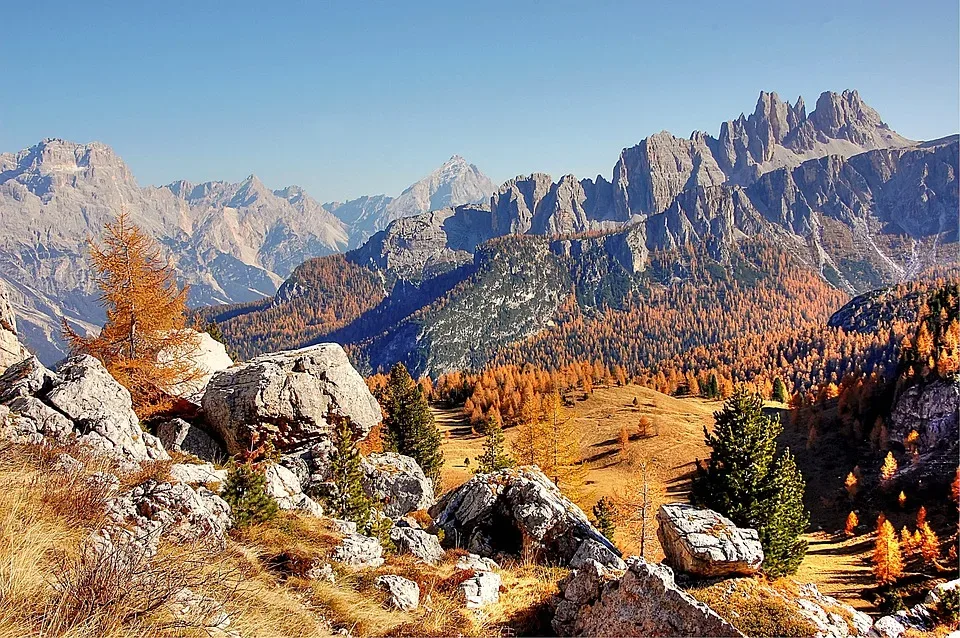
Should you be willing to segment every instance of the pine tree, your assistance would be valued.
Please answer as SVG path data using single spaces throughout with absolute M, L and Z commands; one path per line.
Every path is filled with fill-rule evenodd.
M 386 414 L 384 420 L 385 428 L 384 445 L 386 450 L 413 457 L 437 488 L 443 461 L 440 434 L 421 387 L 414 382 L 403 364 L 397 363 L 392 369 L 385 389 L 381 396 L 381 402 Z
M 362 487 L 363 472 L 361 466 L 361 458 L 349 418 L 328 410 L 327 421 L 333 426 L 334 436 L 334 449 L 330 457 L 330 479 L 335 488 L 325 502 L 330 512 L 339 518 L 353 522 L 362 528 L 369 526 L 372 515 L 372 504 Z
M 893 527 L 889 521 L 884 519 L 878 526 L 873 557 L 873 573 L 880 584 L 886 585 L 894 583 L 903 573 L 903 563 L 900 546 Z
M 608 497 L 605 496 L 600 498 L 594 506 L 592 510 L 595 520 L 595 524 L 597 528 L 608 540 L 612 540 L 616 531 L 616 524 L 615 520 L 616 516 L 614 502 Z
M 130 391 L 134 407 L 140 417 L 145 418 L 169 408 L 173 402 L 170 392 L 194 381 L 201 375 L 192 359 L 197 342 L 195 334 L 185 330 L 188 287 L 177 287 L 173 269 L 162 259 L 156 243 L 130 221 L 124 210 L 114 222 L 106 223 L 102 245 L 90 240 L 89 246 L 102 306 L 106 312 L 106 322 L 97 336 L 85 337 L 78 334 L 64 320 L 63 331 L 72 352 L 89 354 L 97 358 L 116 379 Z
M 788 398 L 786 386 L 781 378 L 777 377 L 774 381 L 773 385 L 772 400 L 782 403 L 786 403 Z
M 267 492 L 265 470 L 250 460 L 240 463 L 233 462 L 228 470 L 227 476 L 221 496 L 231 506 L 231 517 L 234 525 L 239 528 L 254 524 L 265 522 L 275 517 L 278 511 L 278 506 L 276 502 Z
M 711 508 L 729 517 L 736 525 L 758 529 L 766 558 L 763 566 L 772 574 L 779 575 L 795 571 L 806 550 L 806 544 L 798 538 L 807 525 L 807 515 L 803 508 L 802 500 L 805 483 L 788 449 L 781 458 L 775 460 L 776 438 L 782 430 L 779 421 L 763 416 L 763 399 L 741 388 L 734 393 L 715 414 L 715 426 L 712 433 L 704 428 L 706 443 L 712 450 L 706 469 L 700 468 L 694 480 L 691 497 L 694 503 Z
M 515 466 L 515 462 L 505 450 L 505 438 L 500 422 L 490 417 L 485 427 L 486 433 L 482 455 L 479 459 L 478 473 L 489 473 Z
M 803 506 L 803 498 L 805 482 L 790 452 L 787 448 L 781 457 L 777 459 L 771 472 L 772 488 L 767 503 L 770 508 L 770 515 L 759 528 L 760 539 L 764 550 L 763 569 L 769 575 L 775 577 L 795 573 L 807 550 L 807 541 L 800 538 L 809 523 L 809 517 Z

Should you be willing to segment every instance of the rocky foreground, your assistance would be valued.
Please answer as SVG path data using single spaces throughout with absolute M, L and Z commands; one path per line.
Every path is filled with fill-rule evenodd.
M 300 538 L 325 538 L 324 545 L 251 550 L 279 583 L 300 582 L 312 592 L 351 592 L 427 633 L 424 620 L 444 605 L 474 617 L 479 634 L 485 631 L 481 621 L 522 603 L 506 582 L 517 583 L 525 559 L 553 567 L 538 574 L 541 596 L 534 605 L 547 624 L 538 630 L 573 636 L 686 635 L 741 636 L 737 618 L 725 617 L 689 593 L 691 582 L 729 582 L 731 591 L 746 581 L 768 589 L 811 635 L 897 638 L 910 629 L 929 630 L 934 620 L 922 605 L 876 621 L 805 584 L 788 594 L 754 578 L 764 558 L 755 530 L 738 528 L 719 514 L 680 504 L 662 506 L 657 518 L 666 560 L 658 565 L 636 556 L 625 557 L 535 465 L 478 475 L 437 499 L 433 485 L 413 459 L 394 453 L 370 453 L 363 461 L 363 486 L 388 527 L 384 537 L 363 536 L 352 522 L 326 518 L 321 503 L 330 488 L 331 414 L 346 416 L 363 436 L 380 422 L 380 407 L 338 344 L 322 344 L 301 350 L 270 354 L 242 364 L 211 371 L 206 388 L 191 388 L 192 409 L 146 433 L 132 408 L 130 395 L 92 356 L 71 357 L 53 372 L 32 356 L 12 364 L 0 377 L 0 421 L 7 444 L 0 453 L 47 458 L 40 475 L 48 482 L 69 480 L 74 493 L 99 495 L 95 522 L 81 541 L 80 560 L 110 566 L 133 587 L 175 548 L 189 547 L 211 565 L 232 560 L 252 532 L 234 528 L 232 508 L 221 496 L 228 472 L 217 464 L 267 434 L 274 440 L 281 456 L 266 468 L 267 491 L 285 513 L 287 525 L 307 525 Z M 210 634 L 239 635 L 249 630 L 233 623 L 245 618 L 226 595 L 221 600 L 179 581 L 166 581 L 171 588 L 157 605 L 185 625 L 197 624 Z M 327 609 L 322 620 L 330 630 L 344 626 L 335 609 Z M 368 573 L 369 589 L 354 590 L 355 575 Z M 90 593 L 106 586 L 93 582 Z M 674 573 L 684 574 L 680 587 Z

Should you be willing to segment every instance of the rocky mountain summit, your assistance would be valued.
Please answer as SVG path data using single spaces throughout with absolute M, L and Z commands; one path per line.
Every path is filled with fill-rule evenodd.
M 393 221 L 427 212 L 466 204 L 485 203 L 496 188 L 494 183 L 475 166 L 458 155 L 454 155 L 436 170 L 410 186 L 395 198 L 380 195 L 363 197 L 343 203 L 335 202 L 327 203 L 324 207 L 349 226 L 351 236 L 350 247 L 360 246 L 374 233 L 385 228 Z

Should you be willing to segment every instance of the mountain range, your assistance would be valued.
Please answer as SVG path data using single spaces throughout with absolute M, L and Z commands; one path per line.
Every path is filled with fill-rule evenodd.
M 753 115 L 724 123 L 717 138 L 695 132 L 688 140 L 660 132 L 621 152 L 610 180 L 534 174 L 507 181 L 492 195 L 489 206 L 462 205 L 395 220 L 361 246 L 323 267 L 306 264 L 291 276 L 276 299 L 240 310 L 210 310 L 206 316 L 222 321 L 231 344 L 245 354 L 302 345 L 323 337 L 347 343 L 358 364 L 373 372 L 400 360 L 416 373 L 435 376 L 456 369 L 481 367 L 505 349 L 547 331 L 569 331 L 560 318 L 572 293 L 578 322 L 613 308 L 630 314 L 652 300 L 682 289 L 701 298 L 699 310 L 728 314 L 723 295 L 779 294 L 777 276 L 805 282 L 767 319 L 791 326 L 804 295 L 812 300 L 832 298 L 828 289 L 848 295 L 917 276 L 932 267 L 958 261 L 958 137 L 925 142 L 910 141 L 890 129 L 855 91 L 822 94 L 808 116 L 800 99 L 792 106 L 771 93 L 761 93 Z M 351 297 L 353 291 L 331 285 L 331 272 L 349 268 L 351 278 L 384 281 L 383 293 L 355 300 L 350 312 L 334 312 L 334 322 L 313 321 L 328 304 L 327 297 Z M 678 341 L 684 347 L 706 345 L 723 331 L 702 329 L 701 336 Z M 284 317 L 283 330 L 271 329 L 271 318 Z M 797 269 L 816 276 L 820 287 L 797 274 Z M 649 357 L 637 356 L 632 364 L 651 365 Z M 756 261 L 760 244 L 769 264 Z M 824 321 L 835 308 L 819 308 Z
M 254 301 L 275 294 L 280 284 L 305 259 L 341 252 L 370 229 L 384 227 L 390 220 L 428 210 L 432 205 L 456 205 L 488 197 L 493 188 L 488 178 L 457 156 L 394 199 L 383 196 L 361 198 L 342 205 L 321 205 L 297 185 L 271 191 L 253 174 L 237 184 L 219 181 L 196 184 L 181 180 L 162 187 L 140 187 L 127 165 L 108 146 L 98 143 L 79 144 L 59 139 L 47 139 L 21 152 L 0 154 L 0 225 L 5 230 L 0 240 L 0 278 L 7 283 L 24 341 L 48 364 L 65 355 L 59 332 L 62 318 L 83 331 L 98 330 L 104 319 L 87 257 L 86 241 L 100 235 L 104 224 L 125 208 L 133 221 L 156 238 L 182 281 L 191 285 L 190 302 L 193 306 Z M 352 217 L 349 211 L 359 209 L 365 201 L 383 203 L 383 208 L 372 207 L 365 215 Z
M 0 221 L 8 232 L 0 242 L 0 275 L 8 284 L 26 342 L 47 361 L 63 355 L 58 339 L 60 317 L 91 331 L 102 319 L 83 245 L 122 207 L 159 242 L 190 290 L 192 305 L 246 304 L 207 313 L 248 327 L 231 332 L 241 353 L 253 354 L 250 344 L 303 345 L 304 338 L 287 328 L 283 339 L 272 339 L 256 317 L 308 298 L 322 305 L 310 292 L 350 295 L 349 284 L 316 286 L 315 276 L 350 266 L 352 275 L 384 282 L 382 293 L 347 304 L 359 314 L 334 321 L 342 342 L 366 342 L 364 354 L 374 369 L 392 357 L 410 362 L 415 371 L 436 375 L 459 365 L 480 365 L 492 346 L 504 346 L 542 330 L 552 320 L 570 288 L 619 291 L 578 296 L 584 307 L 622 301 L 627 293 L 649 284 L 644 274 L 657 254 L 688 250 L 728 267 L 744 238 L 761 239 L 847 294 L 912 277 L 929 265 L 956 259 L 958 138 L 916 142 L 897 135 L 855 91 L 824 92 L 809 115 L 801 98 L 791 105 L 772 93 L 761 93 L 752 114 L 722 123 L 718 137 L 695 131 L 688 139 L 659 132 L 622 151 L 608 179 L 553 178 L 540 172 L 516 177 L 497 188 L 476 168 L 458 155 L 395 198 L 379 195 L 321 205 L 296 185 L 272 192 L 253 176 L 237 184 L 176 182 L 167 186 L 141 188 L 123 162 L 106 145 L 47 140 L 20 153 L 0 155 Z M 482 356 L 431 357 L 431 352 L 452 341 Z M 345 250 L 346 260 L 304 270 L 297 264 Z M 447 335 L 434 315 L 440 298 L 445 308 L 456 307 Z M 548 236 L 546 241 L 490 242 L 505 235 Z M 308 331 L 312 338 L 331 334 L 332 324 Z M 506 312 L 513 327 L 491 316 Z M 673 270 L 682 279 L 685 266 L 681 259 Z

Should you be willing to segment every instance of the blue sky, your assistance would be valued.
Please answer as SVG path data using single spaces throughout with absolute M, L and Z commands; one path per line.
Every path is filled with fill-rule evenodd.
M 236 181 L 253 172 L 275 189 L 296 182 L 322 201 L 382 192 L 394 194 L 458 152 L 498 181 L 533 171 L 609 176 L 620 149 L 662 129 L 686 136 L 695 128 L 716 134 L 722 121 L 753 110 L 759 90 L 773 90 L 792 101 L 802 94 L 810 112 L 820 91 L 857 88 L 888 124 L 909 138 L 930 139 L 959 131 L 958 1 L 903 1 L 711 2 L 424 2 L 48 2 L 34 0 L 6 4 L 0 29 L 3 57 L 0 90 L 0 151 L 17 151 L 45 137 L 104 141 L 122 155 L 142 184 L 221 179 Z

